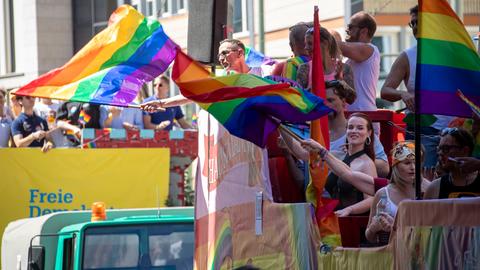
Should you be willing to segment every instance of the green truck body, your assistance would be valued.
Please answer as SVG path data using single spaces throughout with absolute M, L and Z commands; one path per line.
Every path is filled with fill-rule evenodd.
M 2 240 L 2 269 L 53 269 L 57 270 L 102 269 L 193 269 L 194 239 L 194 212 L 192 207 L 175 207 L 177 208 L 113 210 L 107 210 L 107 220 L 90 222 L 91 213 L 87 211 L 66 212 L 50 214 L 36 218 L 18 220 L 10 223 L 5 230 Z

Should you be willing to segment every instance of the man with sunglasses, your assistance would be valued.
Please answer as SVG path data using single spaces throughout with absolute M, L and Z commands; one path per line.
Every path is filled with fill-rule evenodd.
M 438 149 L 439 162 L 442 169 L 447 173 L 441 177 L 433 181 L 428 187 L 425 192 L 424 199 L 442 199 L 451 198 L 474 197 L 480 196 L 480 180 L 479 167 L 475 170 L 464 170 L 462 167 L 462 158 L 470 157 L 473 151 L 474 143 L 472 135 L 467 131 L 461 128 L 446 128 L 441 133 L 441 137 Z
M 386 100 L 393 102 L 401 100 L 405 103 L 409 114 L 407 119 L 413 119 L 413 114 L 415 103 L 414 101 L 416 68 L 417 48 L 416 44 L 401 53 L 394 63 L 381 89 L 381 97 Z M 438 136 L 439 132 L 444 128 L 448 126 L 448 123 L 454 118 L 449 116 L 433 115 L 424 116 L 432 124 L 429 126 L 422 126 L 421 132 L 422 134 L 422 144 L 425 148 L 425 158 L 423 171 L 426 178 L 432 181 L 434 169 L 437 163 L 437 159 L 436 148 L 440 140 Z M 410 9 L 410 20 L 409 25 L 415 38 L 417 38 L 418 4 Z M 407 130 L 413 132 L 413 121 L 407 121 Z M 397 90 L 402 80 L 408 91 Z M 413 135 L 407 134 L 407 139 L 413 139 Z
M 11 130 L 14 142 L 17 147 L 42 147 L 42 151 L 47 151 L 53 147 L 53 144 L 49 141 L 47 141 L 48 124 L 46 120 L 35 114 L 33 108 L 35 104 L 35 98 L 28 96 L 17 96 L 16 98 L 22 107 L 22 111 L 18 117 L 13 122 L 11 126 Z M 50 139 L 48 135 L 48 140 Z
M 174 125 L 174 120 L 177 121 L 181 128 L 187 129 L 191 129 L 192 127 L 185 119 L 183 112 L 179 106 L 173 106 L 165 109 L 164 111 L 150 112 L 149 113 L 145 112 L 143 114 L 143 123 L 146 129 L 165 130 L 171 130 Z M 170 82 L 168 76 L 162 75 L 154 81 L 155 90 L 155 94 L 150 97 L 145 99 L 145 103 L 146 102 L 164 99 L 168 97 Z
M 245 57 L 245 45 L 240 40 L 234 39 L 224 39 L 220 43 L 218 58 L 219 62 L 224 69 L 226 74 L 245 73 L 251 74 L 263 77 L 271 74 L 263 74 L 262 67 L 251 68 L 246 64 Z M 179 106 L 191 103 L 190 100 L 181 95 L 176 95 L 176 96 L 154 100 L 147 100 L 141 105 L 141 109 L 149 113 L 164 110 L 170 107 Z
M 346 42 L 339 42 L 339 46 L 341 51 L 344 56 L 349 58 L 347 64 L 353 69 L 354 81 L 354 88 L 357 93 L 357 100 L 352 104 L 347 107 L 348 111 L 377 111 L 376 102 L 376 85 L 379 78 L 380 66 L 380 53 L 377 47 L 371 43 L 376 30 L 376 23 L 374 18 L 370 15 L 364 12 L 358 12 L 352 16 L 346 30 L 347 35 Z M 376 133 L 379 133 L 379 127 L 376 127 Z

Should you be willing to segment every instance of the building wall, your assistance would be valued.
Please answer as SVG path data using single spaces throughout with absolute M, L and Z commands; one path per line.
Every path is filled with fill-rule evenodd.
M 6 38 L 5 29 L 6 24 L 3 24 L 0 31 L 0 49 L 2 53 L 2 59 L 0 62 L 0 84 L 9 89 L 19 87 L 46 72 L 67 62 L 73 56 L 71 0 L 16 0 L 11 2 L 13 3 L 14 17 L 13 15 L 14 30 L 13 36 L 15 43 L 15 71 L 7 70 L 6 66 L 7 48 L 5 44 L 9 42 Z M 6 18 L 4 9 L 8 0 L 0 0 L 1 11 L 0 16 L 0 21 L 5 22 Z

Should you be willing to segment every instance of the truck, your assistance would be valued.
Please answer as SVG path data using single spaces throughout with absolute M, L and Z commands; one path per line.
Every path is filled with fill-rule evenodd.
M 105 211 L 100 205 L 100 209 L 92 207 L 93 211 L 74 211 L 54 213 L 34 218 L 21 219 L 9 223 L 2 236 L 2 269 L 25 269 L 40 270 L 47 269 L 64 270 L 99 269 L 193 269 L 194 245 L 194 212 L 193 207 L 177 207 L 153 209 L 118 209 Z

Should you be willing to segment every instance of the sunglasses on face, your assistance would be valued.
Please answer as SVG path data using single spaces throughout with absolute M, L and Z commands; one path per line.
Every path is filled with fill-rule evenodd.
M 452 149 L 461 149 L 462 147 L 463 146 L 455 145 L 449 145 L 445 144 L 443 145 L 439 145 L 437 148 L 437 152 L 449 153 Z
M 456 134 L 454 133 L 458 132 L 458 128 L 454 127 L 455 128 L 446 128 L 442 130 L 440 135 L 442 136 Z
M 229 50 L 225 50 L 220 52 L 219 51 L 218 58 L 225 57 L 231 52 L 236 51 L 238 51 L 238 49 L 233 49 Z
M 418 21 L 416 20 L 412 20 L 408 23 L 409 27 L 413 28 L 417 26 Z

